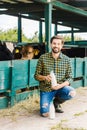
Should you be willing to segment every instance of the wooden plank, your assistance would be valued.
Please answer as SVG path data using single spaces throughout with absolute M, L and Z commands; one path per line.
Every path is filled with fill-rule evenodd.
M 33 94 L 39 94 L 39 90 L 30 90 L 32 91 L 27 91 L 20 93 L 16 94 L 15 97 L 15 102 L 17 103 L 23 100 L 29 99 L 30 96 L 33 96 Z
M 84 60 L 84 86 L 87 86 L 87 57 L 85 57 Z
M 55 1 L 51 3 L 53 4 L 53 6 L 57 7 L 63 10 L 68 11 L 79 15 L 87 16 L 87 11 L 84 11 L 84 10 L 75 7 L 67 4 L 65 4 L 59 1 Z M 41 1 L 41 0 L 40 0 Z M 42 1 L 43 1 L 43 0 Z
M 83 87 L 83 80 L 76 80 L 78 81 L 74 81 L 72 84 L 72 87 L 76 89 L 76 88 Z
M 33 1 L 31 0 L 18 0 L 16 1 L 27 3 L 33 3 Z
M 71 58 L 72 71 L 72 76 L 74 79 L 75 75 L 75 58 Z
M 3 109 L 8 107 L 8 98 L 4 96 L 2 97 L 0 97 L 0 109 Z
M 2 2 L 6 2 L 12 4 L 18 3 L 16 1 L 12 0 L 0 0 Z
M 36 68 L 37 62 L 39 60 L 34 59 L 33 61 L 33 59 L 29 61 L 29 86 L 31 87 L 40 85 L 38 84 L 40 83 L 36 80 L 35 80 L 34 76 Z
M 76 70 L 75 77 L 83 77 L 83 63 L 84 59 L 82 58 L 76 58 L 76 66 L 75 64 Z
M 13 65 L 12 70 L 12 90 L 16 90 L 17 88 L 17 90 L 24 87 L 27 87 L 28 83 L 28 60 L 15 60 L 13 61 L 12 62 L 12 67 Z
M 10 76 L 11 72 L 10 68 L 11 62 L 12 61 L 1 61 L 0 64 L 0 92 L 4 92 L 9 89 L 10 89 L 11 81 L 11 74 Z
M 52 5 L 56 7 L 61 9 L 62 10 L 63 10 L 74 13 L 80 15 L 87 16 L 87 11 L 85 11 L 81 9 L 75 7 L 68 4 L 63 3 L 59 1 L 54 0 L 50 0 L 50 1 L 50 2 L 49 1 L 49 0 L 35 0 L 35 1 L 44 3 L 48 3 L 53 2 L 52 3 Z

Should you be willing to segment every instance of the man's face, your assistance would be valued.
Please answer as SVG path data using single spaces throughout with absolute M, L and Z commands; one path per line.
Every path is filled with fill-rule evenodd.
M 54 39 L 51 44 L 52 52 L 55 53 L 59 53 L 61 50 L 63 46 L 62 41 L 59 39 Z

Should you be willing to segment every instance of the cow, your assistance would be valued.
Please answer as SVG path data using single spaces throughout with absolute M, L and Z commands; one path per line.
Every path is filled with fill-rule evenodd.
M 3 61 L 10 60 L 14 59 L 13 53 L 12 53 L 10 49 L 9 50 L 5 42 L 1 42 L 0 40 L 0 61 Z

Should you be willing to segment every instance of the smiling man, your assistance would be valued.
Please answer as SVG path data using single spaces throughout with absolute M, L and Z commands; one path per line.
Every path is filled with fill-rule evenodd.
M 52 51 L 48 53 L 44 54 L 41 56 L 40 57 L 37 64 L 35 75 L 35 79 L 39 81 L 40 83 L 40 112 L 41 116 L 46 117 L 50 116 L 49 115 L 49 107 L 52 99 L 55 107 L 55 111 L 61 113 L 63 112 L 60 106 L 60 104 L 68 100 L 73 98 L 74 97 L 76 93 L 74 88 L 70 86 L 72 81 L 72 70 L 71 65 L 70 58 L 63 54 L 62 55 L 61 49 L 63 48 L 64 42 L 63 38 L 61 36 L 57 35 L 51 38 L 50 43 Z M 50 72 L 53 71 L 56 77 L 57 83 L 56 87 L 54 84 L 52 87 L 51 81 L 52 77 L 50 76 Z

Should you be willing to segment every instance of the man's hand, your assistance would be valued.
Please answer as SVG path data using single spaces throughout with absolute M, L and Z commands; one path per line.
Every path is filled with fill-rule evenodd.
M 51 86 L 52 90 L 57 90 L 61 88 L 62 87 L 61 84 L 57 84 L 57 86 Z
M 64 87 L 65 86 L 69 86 L 69 82 L 67 81 L 64 82 L 60 84 L 57 84 L 57 86 L 54 86 L 50 87 L 54 90 L 57 90 Z
M 51 82 L 51 76 L 49 75 L 45 76 L 41 75 L 38 75 L 37 78 L 37 80 L 42 81 L 46 81 Z
M 52 76 L 48 75 L 46 77 L 45 75 L 45 80 L 49 82 L 51 81 L 51 77 Z

